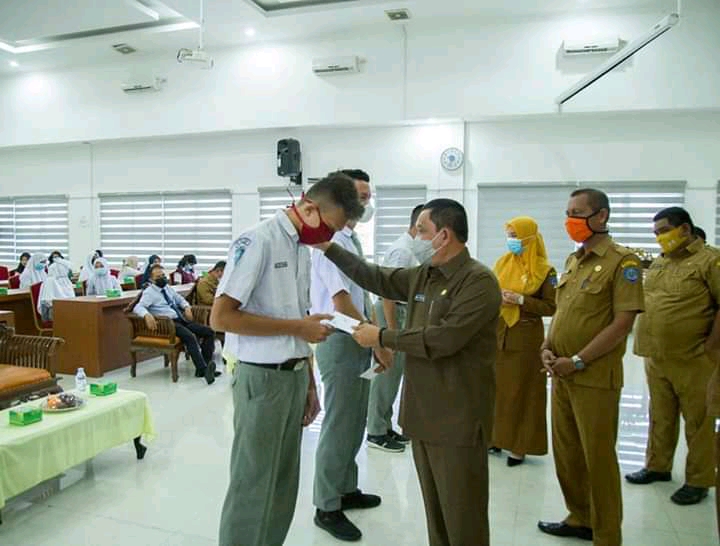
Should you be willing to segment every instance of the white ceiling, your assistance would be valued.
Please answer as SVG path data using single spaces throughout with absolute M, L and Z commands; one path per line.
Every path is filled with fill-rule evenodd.
M 21 71 L 47 70 L 64 66 L 109 63 L 123 59 L 110 46 L 126 42 L 138 50 L 137 56 L 172 54 L 180 47 L 196 47 L 198 32 L 195 28 L 162 33 L 162 22 L 199 21 L 200 0 L 22 0 L 0 0 L 0 42 L 17 46 L 29 43 L 48 41 L 55 47 L 46 50 L 15 54 L 3 50 L 0 43 L 0 75 Z M 457 0 L 450 2 L 435 0 L 358 0 L 301 9 L 290 9 L 281 14 L 265 14 L 250 0 L 204 0 L 206 16 L 205 49 L 235 46 L 261 41 L 279 41 L 395 24 L 388 21 L 384 13 L 385 9 L 408 8 L 412 14 L 410 25 L 442 19 L 462 21 L 469 17 L 495 19 L 546 16 L 595 10 L 611 10 L 652 9 L 662 13 L 673 9 L 676 0 L 520 0 L 501 2 L 497 0 Z M 161 20 L 156 22 L 136 7 L 139 2 L 154 8 L 161 16 Z M 83 32 L 98 35 L 69 40 L 73 34 Z M 127 26 L 122 33 L 108 33 L 108 28 Z M 249 38 L 245 33 L 246 28 L 253 28 L 256 34 Z M 154 28 L 134 29 L 133 25 L 147 26 L 155 24 Z M 13 60 L 21 65 L 16 68 L 9 65 Z M 695 2 L 717 1 L 713 0 L 691 0 Z

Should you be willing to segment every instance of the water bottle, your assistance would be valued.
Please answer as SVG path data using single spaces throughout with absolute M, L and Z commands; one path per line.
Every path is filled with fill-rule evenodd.
M 83 367 L 79 367 L 76 374 L 75 379 L 75 389 L 78 393 L 83 394 L 87 391 L 87 385 L 88 387 L 87 378 Z

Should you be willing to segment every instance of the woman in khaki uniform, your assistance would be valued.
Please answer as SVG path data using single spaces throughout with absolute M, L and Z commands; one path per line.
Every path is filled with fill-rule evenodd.
M 556 273 L 548 261 L 544 243 L 535 220 L 529 217 L 518 217 L 511 220 L 506 226 L 508 252 L 497 261 L 494 270 L 502 289 L 503 301 L 498 329 L 498 351 L 496 367 L 497 384 L 493 438 L 491 451 L 497 453 L 504 449 L 510 452 L 507 463 L 511 467 L 522 463 L 526 455 L 545 455 L 548 451 L 546 415 L 547 383 L 546 375 L 537 372 L 542 366 L 538 351 L 544 340 L 543 316 L 552 316 L 555 311 L 555 287 L 557 283 Z
M 720 419 L 720 366 L 717 354 L 715 354 L 716 368 L 708 384 L 707 401 L 707 410 L 708 414 Z M 716 428 L 715 438 L 716 442 L 715 453 L 716 479 L 715 483 L 716 487 L 716 521 L 718 529 L 718 534 L 720 538 L 720 431 Z

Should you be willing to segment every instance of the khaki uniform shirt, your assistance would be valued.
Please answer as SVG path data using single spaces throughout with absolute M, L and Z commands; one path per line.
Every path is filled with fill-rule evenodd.
M 365 289 L 387 299 L 409 302 L 406 328 L 398 330 L 384 330 L 381 341 L 385 347 L 406 353 L 404 388 L 401 404 L 400 421 L 404 433 L 413 439 L 450 446 L 476 446 L 489 442 L 492 430 L 495 396 L 495 361 L 497 345 L 496 333 L 501 297 L 498 281 L 489 269 L 471 258 L 467 249 L 442 266 L 434 267 L 427 264 L 412 268 L 384 268 L 370 264 L 333 243 L 325 255 L 350 278 Z
M 197 281 L 196 290 L 196 295 L 197 303 L 201 305 L 212 306 L 214 301 L 216 292 L 219 282 L 213 275 L 206 275 Z
M 582 249 L 570 255 L 566 262 L 565 271 L 559 279 L 557 287 L 557 309 L 550 328 L 549 341 L 551 350 L 557 357 L 571 357 L 577 354 L 604 329 L 612 323 L 616 313 L 624 311 L 643 311 L 642 267 L 640 261 L 629 249 L 615 243 L 609 236 L 587 253 Z M 626 339 L 598 360 L 586 363 L 586 369 L 574 373 L 563 379 L 584 386 L 620 390 L 623 384 L 622 359 L 625 351 Z
M 638 355 L 659 359 L 670 359 L 687 360 L 699 357 L 705 353 L 704 344 L 711 331 L 720 299 L 720 254 L 698 239 L 685 248 L 682 255 L 676 258 L 661 256 L 655 259 L 647 272 L 645 283 L 645 301 L 646 311 L 639 319 L 634 350 Z

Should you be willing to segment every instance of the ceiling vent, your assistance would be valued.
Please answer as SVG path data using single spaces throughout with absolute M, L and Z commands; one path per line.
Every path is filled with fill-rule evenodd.
M 119 53 L 123 54 L 124 55 L 131 54 L 136 52 L 136 49 L 129 45 L 124 43 L 120 43 L 122 44 L 116 44 L 112 46 L 113 49 Z
M 396 9 L 392 10 L 386 10 L 385 13 L 390 20 L 395 22 L 400 21 L 405 21 L 411 18 L 409 10 L 405 9 Z

